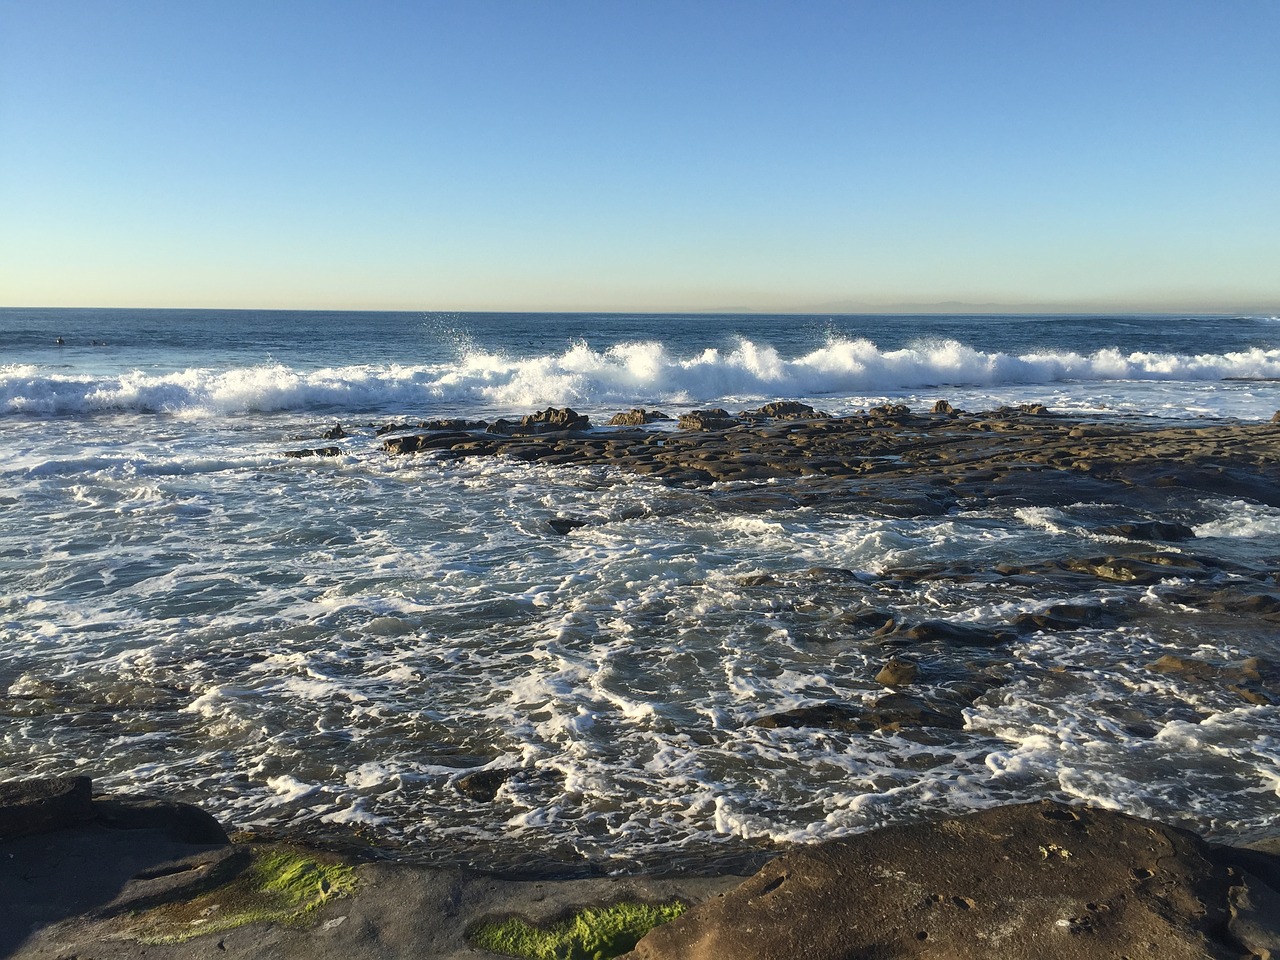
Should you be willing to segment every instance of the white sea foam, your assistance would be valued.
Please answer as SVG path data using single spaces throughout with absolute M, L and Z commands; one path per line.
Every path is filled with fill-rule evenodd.
M 922 341 L 900 350 L 882 350 L 866 339 L 832 339 L 822 348 L 788 359 L 771 346 L 741 339 L 733 349 L 711 348 L 677 357 L 661 342 L 624 343 L 600 351 L 580 342 L 560 352 L 518 358 L 474 349 L 450 364 L 370 364 L 309 370 L 278 363 L 228 369 L 192 368 L 159 374 L 141 369 L 113 375 L 63 374 L 21 364 L 0 368 L 0 411 L 43 415 L 124 412 L 208 415 L 250 412 L 370 410 L 431 405 L 525 407 L 552 404 L 697 403 L 733 398 L 811 397 L 869 397 L 943 387 L 977 389 L 1070 383 L 1190 383 L 1280 377 L 1280 349 L 1260 349 L 1195 356 L 1101 349 L 1092 353 L 1050 352 L 1020 355 L 979 351 L 955 341 Z
M 793 359 L 760 342 L 676 357 L 653 340 L 598 352 L 584 345 L 521 360 L 473 350 L 455 366 L 263 367 L 72 378 L 29 366 L 0 385 L 18 397 L 39 379 L 73 417 L 11 416 L 4 426 L 6 596 L 0 599 L 0 681 L 9 676 L 7 763 L 31 773 L 88 767 L 105 788 L 199 796 L 230 824 L 304 830 L 355 824 L 423 851 L 451 842 L 484 860 L 574 856 L 615 865 L 619 856 L 694 859 L 746 843 L 816 840 L 911 817 L 1043 795 L 1086 796 L 1127 810 L 1192 815 L 1202 828 L 1234 818 L 1254 831 L 1273 824 L 1280 765 L 1275 707 L 1245 708 L 1229 689 L 1143 669 L 1167 651 L 1225 663 L 1274 654 L 1274 640 L 1239 629 L 1223 618 L 1172 617 L 1156 586 L 1142 611 L 1132 590 L 940 579 L 913 583 L 875 576 L 889 567 L 963 563 L 980 570 L 1098 549 L 1089 531 L 1101 505 L 996 510 L 980 503 L 941 518 L 892 519 L 814 505 L 774 510 L 734 502 L 734 487 L 694 492 L 601 469 L 550 469 L 483 457 L 442 468 L 433 458 L 386 458 L 363 426 L 340 461 L 285 461 L 279 450 L 314 430 L 315 412 L 401 407 L 430 416 L 432 399 L 456 409 L 585 401 L 601 406 L 825 391 L 823 407 L 889 394 L 928 397 L 930 384 L 969 382 L 968 395 L 1001 402 L 1023 377 L 1132 374 L 1109 356 L 1050 365 L 938 343 L 887 353 L 851 339 Z M 873 679 L 891 651 L 844 615 L 867 607 L 908 624 L 939 617 L 994 626 L 1061 600 L 1108 605 L 1120 623 L 1023 637 L 997 671 L 1013 677 L 964 710 L 965 728 L 917 736 L 755 725 L 760 716 L 823 702 L 867 705 L 885 694 Z M 1276 386 L 1173 379 L 1191 366 L 1148 363 L 1150 380 L 1034 381 L 1024 391 L 1057 407 L 1097 396 L 1178 414 L 1236 391 L 1260 406 Z M 1191 508 L 1208 553 L 1273 569 L 1277 511 L 1239 500 Z M 511 772 L 492 803 L 477 804 L 456 787 L 461 774 L 479 770 Z M 922 652 L 925 684 L 946 675 L 945 655 Z M 567 537 L 551 532 L 553 516 L 587 521 Z M 813 566 L 853 570 L 853 576 L 813 577 Z M 1159 630 L 1127 625 L 1150 614 Z

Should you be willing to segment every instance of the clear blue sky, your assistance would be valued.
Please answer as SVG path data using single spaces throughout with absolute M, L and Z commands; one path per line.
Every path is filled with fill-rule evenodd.
M 1278 0 L 1121 0 L 666 2 L 660 0 L 377 2 L 254 0 L 0 0 L 0 305 L 247 306 L 439 309 L 854 309 L 947 301 L 1035 306 L 1198 309 L 1280 308 L 1280 7 Z

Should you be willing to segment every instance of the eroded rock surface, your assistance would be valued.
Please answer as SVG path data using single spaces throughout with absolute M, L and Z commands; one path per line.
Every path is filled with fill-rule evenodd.
M 993 809 L 972 816 L 919 825 L 896 827 L 789 851 L 729 893 L 646 935 L 629 960 L 862 960 L 921 957 L 955 960 L 1082 960 L 1102 957 L 1239 958 L 1275 935 L 1276 920 L 1264 921 L 1258 906 L 1275 892 L 1254 877 L 1249 881 L 1192 833 L 1119 814 L 1044 801 Z

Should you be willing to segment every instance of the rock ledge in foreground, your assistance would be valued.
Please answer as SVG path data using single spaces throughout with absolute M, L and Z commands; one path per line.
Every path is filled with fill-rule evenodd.
M 649 933 L 628 956 L 631 960 L 850 960 L 928 957 L 956 960 L 1159 957 L 1163 960 L 1265 956 L 1277 946 L 1276 918 L 1240 910 L 1240 903 L 1276 902 L 1271 888 L 1221 860 L 1205 842 L 1189 832 L 1116 813 L 1044 802 L 997 808 L 970 816 L 928 824 L 893 827 L 788 852 L 732 891 Z

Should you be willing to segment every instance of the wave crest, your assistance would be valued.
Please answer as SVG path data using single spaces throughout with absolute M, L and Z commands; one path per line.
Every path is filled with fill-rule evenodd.
M 624 342 L 599 351 L 580 341 L 562 351 L 518 358 L 469 347 L 453 363 L 364 365 L 307 370 L 278 363 L 222 370 L 191 368 L 165 373 L 137 370 L 115 375 L 74 375 L 50 373 L 28 364 L 0 368 L 0 411 L 44 415 L 125 412 L 201 415 L 299 410 L 383 410 L 432 403 L 518 407 L 579 403 L 704 403 L 723 398 L 838 397 L 942 387 L 990 387 L 1076 382 L 1138 381 L 1199 382 L 1233 378 L 1280 378 L 1280 349 L 1255 349 L 1222 354 L 1183 355 L 1101 349 L 1091 353 L 1047 352 L 1019 355 L 979 351 L 954 340 L 920 341 L 900 350 L 883 351 L 869 340 L 832 338 L 823 347 L 787 360 L 772 345 L 741 339 L 731 349 L 708 348 L 687 357 L 674 356 L 661 341 Z

